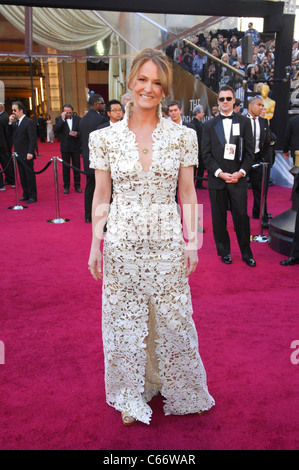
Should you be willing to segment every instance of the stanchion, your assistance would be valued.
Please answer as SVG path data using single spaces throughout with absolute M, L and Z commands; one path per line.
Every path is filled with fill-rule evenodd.
M 52 160 L 54 164 L 54 184 L 55 192 L 56 212 L 56 218 L 47 220 L 47 222 L 57 224 L 61 224 L 70 221 L 70 219 L 61 218 L 60 216 L 59 205 L 59 197 L 58 184 L 58 180 L 57 161 L 58 157 L 53 157 Z
M 12 155 L 14 169 L 15 183 L 15 192 L 16 204 L 13 206 L 8 207 L 8 209 L 15 210 L 22 210 L 28 208 L 28 206 L 24 206 L 19 204 L 18 185 L 18 169 L 16 160 L 17 154 L 18 153 L 13 152 Z
M 261 165 L 263 170 L 262 175 L 261 195 L 260 210 L 260 216 L 259 220 L 260 226 L 260 234 L 258 235 L 252 235 L 251 237 L 251 241 L 265 243 L 269 241 L 269 237 L 265 235 L 263 235 L 263 218 L 265 209 L 267 192 L 266 189 L 267 174 L 268 168 L 268 163 L 266 162 L 262 162 L 260 163 L 252 166 L 252 168 L 255 168 Z

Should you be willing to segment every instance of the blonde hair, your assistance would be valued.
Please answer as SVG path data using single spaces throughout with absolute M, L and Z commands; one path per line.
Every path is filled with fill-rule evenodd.
M 170 95 L 172 80 L 172 67 L 170 62 L 168 58 L 162 51 L 156 49 L 148 48 L 140 52 L 135 58 L 132 64 L 131 70 L 128 79 L 128 88 L 131 89 L 133 82 L 137 75 L 141 67 L 148 61 L 152 61 L 158 68 L 159 73 L 159 77 L 163 91 L 166 97 Z

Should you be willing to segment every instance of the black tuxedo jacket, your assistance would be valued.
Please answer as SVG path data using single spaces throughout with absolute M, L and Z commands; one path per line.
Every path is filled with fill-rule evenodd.
M 14 150 L 18 155 L 18 156 L 24 160 L 27 160 L 27 154 L 29 153 L 33 155 L 34 159 L 37 146 L 37 139 L 36 124 L 29 118 L 26 115 L 18 126 L 15 122 L 11 125 L 8 126 L 8 132 L 13 134 L 13 142 Z
M 93 131 L 97 129 L 100 125 L 107 121 L 109 122 L 107 117 L 97 112 L 95 109 L 91 108 L 85 116 L 80 120 L 79 127 L 80 136 L 82 152 L 84 168 L 84 171 L 90 173 L 94 173 L 94 170 L 89 168 L 89 148 L 88 144 L 89 140 L 89 134 Z
M 295 163 L 295 151 L 299 149 L 299 115 L 290 118 L 287 127 L 283 144 L 283 152 L 285 153 L 289 151 L 290 150 Z
M 8 135 L 7 124 L 4 119 L 0 119 L 0 152 L 2 153 L 9 154 Z
M 236 144 L 236 151 L 234 160 L 230 160 L 224 159 L 225 139 L 224 130 L 221 117 L 220 115 L 207 121 L 203 125 L 201 152 L 205 167 L 208 171 L 209 188 L 214 189 L 223 189 L 227 183 L 219 177 L 215 177 L 215 173 L 219 168 L 224 172 L 233 173 L 242 169 L 247 173 L 251 168 L 253 161 L 253 136 L 250 122 L 248 118 L 239 114 L 235 114 L 232 120 L 232 124 L 239 124 L 239 135 L 233 135 L 233 125 L 230 137 L 230 144 Z M 238 182 L 233 184 L 240 186 L 247 186 L 247 178 L 240 178 Z M 242 155 L 239 154 L 241 147 L 243 150 Z M 242 138 L 242 148 L 241 146 L 241 137 Z
M 69 135 L 70 130 L 67 121 L 62 119 L 60 115 L 56 119 L 54 127 L 54 132 L 59 134 L 60 140 L 60 148 L 61 152 L 74 152 L 81 153 L 81 146 L 79 126 L 81 119 L 78 115 L 72 115 L 72 131 L 76 131 L 78 135 L 74 136 Z
M 203 123 L 196 118 L 194 117 L 191 122 L 193 125 L 195 129 L 197 134 L 198 146 L 198 152 L 200 156 L 201 154 L 201 143 L 202 139 Z
M 196 131 L 198 135 L 199 140 L 201 141 L 203 125 L 203 122 L 194 117 L 193 117 L 191 122 L 194 124 Z
M 9 118 L 8 114 L 4 111 L 1 113 L 0 114 L 0 118 L 2 121 L 3 119 L 5 123 L 8 124 L 9 120 Z

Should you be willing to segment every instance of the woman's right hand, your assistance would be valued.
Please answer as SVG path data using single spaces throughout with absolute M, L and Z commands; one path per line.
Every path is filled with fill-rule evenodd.
M 98 280 L 103 278 L 102 269 L 102 254 L 99 248 L 97 251 L 96 251 L 92 249 L 90 253 L 90 255 L 88 263 L 88 269 L 90 270 L 91 274 L 95 280 Z

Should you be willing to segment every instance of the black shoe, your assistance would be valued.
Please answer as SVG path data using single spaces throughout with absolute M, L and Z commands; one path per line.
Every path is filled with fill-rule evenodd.
M 27 201 L 28 199 L 28 197 L 23 197 L 18 199 L 20 200 L 18 201 Z
M 268 222 L 263 222 L 262 224 L 262 228 L 267 229 L 271 228 L 270 227 L 270 223 Z
M 64 190 L 64 194 L 69 194 L 69 188 L 65 188 Z
M 30 203 L 28 204 L 33 203 L 37 202 L 37 199 L 33 198 L 29 198 L 27 201 L 27 204 Z
M 82 191 L 80 187 L 76 187 L 75 190 L 77 193 L 82 193 Z
M 299 264 L 299 258 L 296 258 L 291 256 L 291 257 L 286 260 L 282 260 L 280 263 L 280 265 L 285 266 L 291 266 L 297 264 Z
M 251 267 L 255 267 L 256 266 L 256 262 L 253 258 L 249 257 L 247 258 L 242 258 L 244 262 L 246 262 L 247 265 Z
M 230 254 L 226 255 L 225 255 L 221 257 L 221 261 L 226 264 L 230 264 L 232 263 L 232 259 Z

